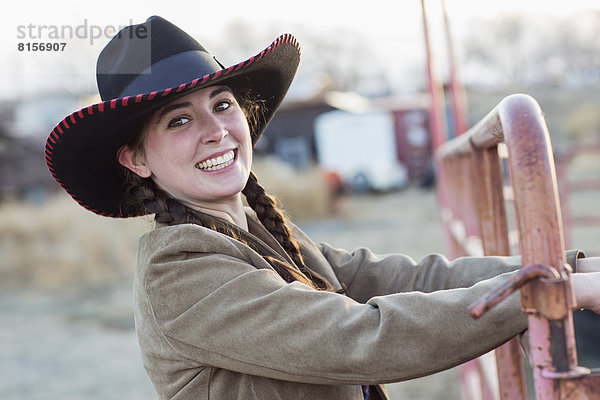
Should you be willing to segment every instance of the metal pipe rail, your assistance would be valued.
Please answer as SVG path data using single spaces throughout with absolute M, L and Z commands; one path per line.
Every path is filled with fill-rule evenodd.
M 600 399 L 600 372 L 578 366 L 572 315 L 571 270 L 565 259 L 561 216 L 554 161 L 548 132 L 542 112 L 536 101 L 528 95 L 516 94 L 505 98 L 485 117 L 471 129 L 454 139 L 441 145 L 436 152 L 440 198 L 443 218 L 452 233 L 450 254 L 462 254 L 509 255 L 508 222 L 504 199 L 504 177 L 498 153 L 498 143 L 505 142 L 508 152 L 508 173 L 514 193 L 515 224 L 519 234 L 519 249 L 524 269 L 510 291 L 520 287 L 522 309 L 527 314 L 535 392 L 537 399 Z M 514 340 L 496 350 L 500 399 L 527 399 L 527 392 L 523 360 L 518 343 Z

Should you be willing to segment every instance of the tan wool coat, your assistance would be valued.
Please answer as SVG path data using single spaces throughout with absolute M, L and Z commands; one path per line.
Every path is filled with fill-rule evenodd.
M 361 385 L 371 385 L 371 399 L 388 398 L 381 384 L 414 378 L 455 366 L 490 350 L 526 329 L 526 320 L 520 309 L 518 294 L 513 295 L 477 320 L 470 318 L 466 307 L 504 281 L 521 264 L 518 257 L 463 258 L 450 262 L 440 255 L 429 255 L 418 263 L 403 255 L 378 256 L 364 248 L 351 253 L 323 244 L 315 244 L 295 226 L 293 233 L 299 241 L 306 266 L 326 277 L 337 289 L 347 286 L 347 295 L 315 290 L 298 282 L 286 283 L 262 256 L 238 240 L 197 225 L 158 226 L 140 239 L 137 272 L 134 284 L 134 317 L 144 365 L 161 399 L 346 399 L 363 399 Z M 254 240 L 265 253 L 292 264 L 286 253 L 253 215 L 248 211 L 249 240 Z

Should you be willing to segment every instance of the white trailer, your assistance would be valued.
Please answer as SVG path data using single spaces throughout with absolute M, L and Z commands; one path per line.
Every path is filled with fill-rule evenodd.
M 320 115 L 315 119 L 315 143 L 319 165 L 323 168 L 338 174 L 346 185 L 355 190 L 389 191 L 405 187 L 408 183 L 408 176 L 406 167 L 398 160 L 394 122 L 391 113 L 384 111 L 371 111 L 360 113 L 356 113 L 340 110 L 334 110 Z

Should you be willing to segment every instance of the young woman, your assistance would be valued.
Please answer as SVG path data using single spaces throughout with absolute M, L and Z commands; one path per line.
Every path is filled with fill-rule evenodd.
M 430 255 L 417 263 L 403 255 L 376 256 L 366 249 L 348 252 L 312 242 L 301 230 L 287 221 L 251 171 L 252 149 L 286 93 L 299 63 L 299 49 L 293 37 L 285 34 L 256 56 L 226 69 L 190 36 L 158 16 L 125 29 L 104 48 L 98 60 L 98 86 L 104 102 L 82 109 L 63 120 L 50 135 L 45 153 L 53 177 L 82 205 L 100 215 L 115 217 L 155 214 L 156 228 L 140 238 L 137 271 L 134 286 L 134 317 L 144 364 L 161 398 L 272 399 L 387 399 L 383 384 L 418 377 L 450 368 L 493 349 L 526 329 L 526 320 L 516 293 L 475 321 L 466 310 L 471 303 L 503 282 L 521 265 L 518 257 L 463 258 L 450 262 L 440 255 Z M 573 274 L 577 306 L 600 310 L 600 303 L 592 294 L 600 286 L 600 266 L 592 259 L 577 263 L 580 252 L 567 252 L 567 262 L 588 273 Z M 250 207 L 243 206 L 243 194 Z M 140 31 L 150 33 L 141 39 Z

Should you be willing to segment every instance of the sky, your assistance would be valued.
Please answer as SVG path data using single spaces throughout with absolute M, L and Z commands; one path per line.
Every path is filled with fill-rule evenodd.
M 258 33 L 266 27 L 275 25 L 281 28 L 281 32 L 321 32 L 329 36 L 337 29 L 356 32 L 378 57 L 393 68 L 425 61 L 420 0 L 372 1 L 351 1 L 305 0 L 297 2 L 277 0 L 232 0 L 225 2 L 161 0 L 131 1 L 106 0 L 99 2 L 65 0 L 36 2 L 12 1 L 2 7 L 6 18 L 0 29 L 3 39 L 0 43 L 1 66 L 0 99 L 29 97 L 43 91 L 65 88 L 84 88 L 93 91 L 96 56 L 109 39 L 110 28 L 141 22 L 151 15 L 159 15 L 171 21 L 196 38 L 209 49 L 222 45 L 219 41 L 233 21 L 242 21 Z M 477 0 L 445 0 L 455 37 L 459 37 L 472 19 L 486 18 L 503 13 L 544 13 L 562 15 L 583 10 L 600 11 L 600 1 L 596 0 L 507 0 L 499 1 Z M 67 39 L 64 51 L 36 52 L 26 50 L 27 43 L 44 42 L 51 26 L 66 26 L 77 27 L 88 36 Z M 436 35 L 441 20 L 439 0 L 425 0 L 432 23 L 432 33 L 436 47 L 443 43 Z M 96 38 L 91 37 L 92 27 L 106 30 Z M 239 59 L 229 60 L 233 64 L 253 54 L 241 54 Z M 256 52 L 265 47 L 268 43 L 256 43 Z M 302 53 L 308 59 L 316 59 L 315 55 Z M 302 34 L 297 34 L 298 41 L 302 44 Z M 20 44 L 23 51 L 17 50 Z

